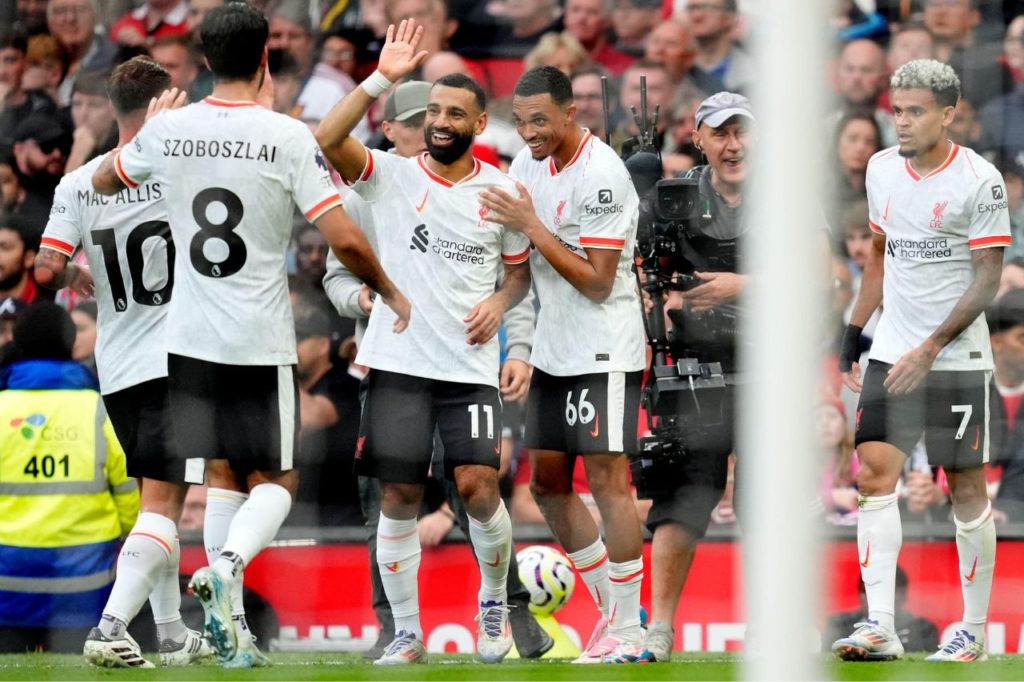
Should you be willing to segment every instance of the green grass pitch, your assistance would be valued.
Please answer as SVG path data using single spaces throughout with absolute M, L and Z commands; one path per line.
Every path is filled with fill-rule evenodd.
M 270 654 L 275 666 L 266 669 L 227 671 L 213 665 L 149 670 L 108 670 L 89 667 L 79 656 L 48 654 L 0 655 L 0 680 L 183 680 L 454 680 L 504 681 L 509 680 L 739 680 L 741 668 L 739 657 L 728 654 L 676 654 L 672 663 L 637 666 L 574 666 L 562 661 L 509 661 L 499 665 L 487 666 L 475 662 L 472 657 L 455 655 L 433 656 L 427 665 L 396 668 L 376 668 L 354 654 Z M 1024 659 L 1014 656 L 998 657 L 980 664 L 930 664 L 913 656 L 905 660 L 892 663 L 842 663 L 824 659 L 822 671 L 825 676 L 842 680 L 1024 680 Z

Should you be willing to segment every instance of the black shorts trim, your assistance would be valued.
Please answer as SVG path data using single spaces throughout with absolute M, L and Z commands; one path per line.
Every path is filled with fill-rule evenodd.
M 156 378 L 103 396 L 104 405 L 120 444 L 126 455 L 128 476 L 145 478 L 173 483 L 203 483 L 204 469 L 201 462 L 188 463 L 173 456 L 170 445 L 170 427 L 168 409 L 168 382 L 166 378 Z
M 979 467 L 989 461 L 989 389 L 992 372 L 985 370 L 963 371 L 932 371 L 915 391 L 906 395 L 891 395 L 884 386 L 884 381 L 892 365 L 872 360 L 866 369 L 857 410 L 855 440 L 857 445 L 870 442 L 886 442 L 908 455 L 923 435 L 930 465 L 957 471 Z
M 445 477 L 454 481 L 455 469 L 463 465 L 482 465 L 499 469 L 502 425 L 502 407 L 498 390 L 493 386 L 442 381 L 373 369 L 369 375 L 368 387 L 363 408 L 355 465 L 357 474 L 395 483 L 423 483 L 429 473 L 436 429 L 444 449 L 443 462 Z
M 177 458 L 227 459 L 236 473 L 259 471 L 285 471 L 294 469 L 299 429 L 298 389 L 294 365 L 271 366 L 226 365 L 177 355 L 168 354 L 168 377 L 172 451 Z
M 555 451 L 571 454 L 635 454 L 637 450 L 637 430 L 642 377 L 643 371 L 599 373 L 564 377 L 551 375 L 534 368 L 527 404 L 525 445 L 530 449 Z

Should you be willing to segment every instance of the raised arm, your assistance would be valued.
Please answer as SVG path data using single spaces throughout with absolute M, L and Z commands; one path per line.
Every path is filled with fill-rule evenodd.
M 116 170 L 117 156 L 120 150 L 115 149 L 107 153 L 100 165 L 94 173 L 92 180 L 94 190 L 99 194 L 108 196 L 116 194 L 127 187 L 118 174 Z
M 346 181 L 353 182 L 358 179 L 366 164 L 367 151 L 361 143 L 349 135 L 377 99 L 397 81 L 405 77 L 419 66 L 427 55 L 426 51 L 415 52 L 424 31 L 413 19 L 402 20 L 397 29 L 393 24 L 388 27 L 385 43 L 381 51 L 377 70 L 336 104 L 321 122 L 316 132 L 316 138 L 326 157 Z

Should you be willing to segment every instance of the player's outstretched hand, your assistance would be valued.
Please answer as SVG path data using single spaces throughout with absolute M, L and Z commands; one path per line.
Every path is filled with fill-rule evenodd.
M 388 80 L 395 82 L 412 73 L 428 56 L 428 52 L 424 50 L 417 53 L 416 49 L 423 35 L 424 27 L 418 24 L 412 19 L 406 19 L 401 21 L 397 28 L 392 23 L 387 30 L 385 43 L 381 50 L 377 68 Z
M 842 379 L 845 386 L 855 393 L 860 393 L 862 389 L 862 374 L 859 362 L 853 362 L 850 371 L 842 373 Z
M 405 297 L 403 293 L 395 289 L 394 293 L 388 297 L 384 297 L 384 301 L 396 314 L 397 318 L 393 326 L 394 333 L 401 333 L 407 328 L 410 321 L 412 308 L 410 301 Z
M 147 121 L 166 110 L 178 109 L 187 103 L 187 92 L 174 87 L 170 89 L 165 91 L 158 96 L 151 99 L 146 116 Z
M 472 308 L 464 320 L 467 324 L 466 332 L 468 345 L 478 345 L 486 343 L 496 334 L 504 312 L 504 306 L 498 298 L 492 295 Z
M 77 294 L 86 298 L 93 298 L 95 295 L 95 287 L 94 280 L 89 267 L 84 265 L 75 265 L 75 273 L 68 286 Z
M 930 371 L 938 351 L 930 341 L 926 341 L 919 346 L 904 354 L 893 366 L 889 371 L 883 385 L 891 394 L 908 394 L 917 389 Z
M 531 365 L 521 360 L 508 359 L 501 368 L 500 377 L 500 390 L 504 399 L 508 401 L 518 401 L 524 399 L 528 393 L 532 371 Z
M 488 210 L 486 219 L 503 225 L 507 228 L 523 232 L 527 232 L 537 219 L 531 197 L 525 186 L 516 181 L 519 196 L 515 197 L 500 187 L 493 186 L 481 192 L 480 197 L 481 204 Z

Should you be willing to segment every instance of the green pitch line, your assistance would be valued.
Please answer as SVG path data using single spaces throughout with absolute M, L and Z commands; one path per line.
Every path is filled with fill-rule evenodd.
M 265 669 L 226 671 L 214 665 L 146 670 L 107 670 L 90 667 L 79 656 L 47 654 L 0 655 L 0 680 L 124 680 L 128 681 L 175 680 L 186 682 L 196 680 L 367 680 L 481 681 L 542 680 L 569 681 L 638 680 L 735 680 L 741 673 L 739 658 L 729 654 L 677 654 L 671 664 L 607 666 L 574 666 L 562 661 L 510 661 L 489 667 L 478 663 L 471 657 L 454 655 L 433 656 L 427 665 L 392 668 L 374 667 L 355 654 L 270 654 L 275 666 Z M 918 656 L 894 663 L 845 663 L 823 660 L 824 673 L 840 680 L 1024 680 L 1024 657 L 999 657 L 982 664 L 927 664 Z

